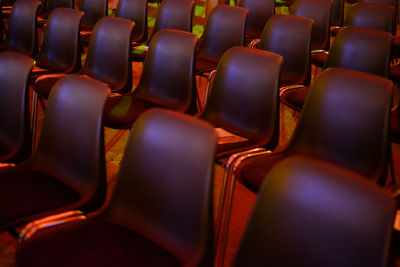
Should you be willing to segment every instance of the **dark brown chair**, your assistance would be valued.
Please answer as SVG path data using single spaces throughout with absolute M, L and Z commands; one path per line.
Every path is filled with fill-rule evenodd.
M 27 159 L 31 154 L 31 138 L 29 108 L 29 87 L 28 82 L 29 74 L 33 66 L 33 59 L 21 54 L 13 52 L 4 52 L 0 54 L 0 144 L 0 162 L 18 163 Z
M 61 7 L 63 8 L 67 8 L 74 9 L 75 1 L 73 0 L 47 0 L 41 4 L 45 4 L 44 10 L 40 11 L 38 17 L 38 21 L 37 22 L 39 27 L 43 26 L 46 24 L 48 16 L 56 9 Z
M 135 120 L 145 111 L 151 108 L 157 107 L 161 107 L 183 112 L 186 112 L 191 107 L 195 106 L 195 89 L 194 70 L 195 50 L 198 40 L 197 36 L 191 33 L 177 30 L 167 29 L 158 32 L 152 39 L 150 46 L 148 55 L 145 60 L 141 77 L 138 86 L 132 93 L 126 94 L 114 94 L 108 99 L 105 115 L 106 126 L 113 128 L 123 129 L 130 128 Z
M 342 68 L 356 70 L 381 76 L 388 77 L 391 54 L 391 43 L 392 37 L 390 33 L 371 29 L 367 29 L 353 26 L 349 26 L 342 29 L 338 34 L 334 40 L 326 61 L 325 68 L 333 67 L 338 68 Z M 281 101 L 285 104 L 297 111 L 301 111 L 303 105 L 310 90 L 310 87 L 299 87 L 295 88 L 290 88 L 281 91 Z
M 243 154 L 235 159 L 230 170 L 230 180 L 227 184 L 229 189 L 227 196 L 227 203 L 225 221 L 223 228 L 222 240 L 225 241 L 227 236 L 235 179 L 239 181 L 253 192 L 257 192 L 270 170 L 285 159 L 291 156 L 304 156 L 332 163 L 357 173 L 374 183 L 384 185 L 386 180 L 388 161 L 388 136 L 389 116 L 392 98 L 393 83 L 385 78 L 370 74 L 346 69 L 333 68 L 322 72 L 314 84 L 303 110 L 302 114 L 292 137 L 286 147 L 279 151 L 271 153 L 267 151 Z
M 143 42 L 147 40 L 148 36 L 148 15 L 147 8 L 148 0 L 119 0 L 118 3 L 115 15 L 117 17 L 132 20 L 135 24 L 132 35 L 132 42 L 137 43 Z
M 233 266 L 323 266 L 332 267 L 337 266 L 350 267 L 354 266 L 383 267 L 387 265 L 395 212 L 395 205 L 389 194 L 381 189 L 367 182 L 363 177 L 325 162 L 303 157 L 293 157 L 281 163 L 266 177 L 266 181 L 259 192 L 257 200 L 235 259 Z
M 79 9 L 85 13 L 82 20 L 80 38 L 83 45 L 88 45 L 93 30 L 97 22 L 101 20 L 103 17 L 107 16 L 108 8 L 108 0 L 80 0 L 80 4 Z
M 209 122 L 216 128 L 220 128 L 234 134 L 239 138 L 234 142 L 223 143 L 223 137 L 219 141 L 217 151 L 217 157 L 226 156 L 237 152 L 259 147 L 264 147 L 270 150 L 274 149 L 278 142 L 279 134 L 279 100 L 278 96 L 279 80 L 283 58 L 276 54 L 256 49 L 252 49 L 245 47 L 233 47 L 222 56 L 216 72 L 206 104 L 200 118 Z
M 115 189 L 108 205 L 101 211 L 83 220 L 83 216 L 76 216 L 75 221 L 34 232 L 47 224 L 55 224 L 65 222 L 51 220 L 43 223 L 37 222 L 39 226 L 32 228 L 28 227 L 17 250 L 17 263 L 19 267 L 74 266 L 208 266 L 213 266 L 212 231 L 212 183 L 216 138 L 212 127 L 205 123 L 183 114 L 156 109 L 145 113 L 134 125 L 123 158 Z
M 229 48 L 236 46 L 244 46 L 245 40 L 246 19 L 248 12 L 246 8 L 224 5 L 217 5 L 211 12 L 207 20 L 204 32 L 198 48 L 196 60 L 196 75 L 204 75 L 216 69 L 220 58 Z
M 393 14 L 393 22 L 392 32 L 391 30 L 392 35 L 396 35 L 396 28 L 398 16 L 398 1 L 396 0 L 362 0 L 362 2 L 373 4 L 380 4 L 385 5 L 392 6 L 395 12 Z
M 248 13 L 246 25 L 246 39 L 249 43 L 251 40 L 260 38 L 263 31 L 264 27 L 267 22 L 275 13 L 275 0 L 242 0 L 239 2 L 239 6 L 248 9 Z
M 105 17 L 99 21 L 94 29 L 92 38 L 89 45 L 85 63 L 79 74 L 91 77 L 100 81 L 108 85 L 114 92 L 119 91 L 130 92 L 132 85 L 132 75 L 130 55 L 130 48 L 131 41 L 130 37 L 134 26 L 133 22 L 128 20 L 119 18 Z M 34 89 L 41 97 L 46 98 L 52 87 L 58 79 L 62 78 L 66 74 L 51 74 L 37 79 L 34 85 Z
M 392 6 L 385 5 L 379 4 L 373 4 L 362 2 L 352 5 L 348 10 L 346 18 L 344 22 L 344 26 L 355 26 L 385 31 L 391 33 L 392 33 L 393 25 L 395 22 L 393 19 L 394 10 Z M 338 27 L 333 32 L 335 35 L 342 28 Z
M 332 2 L 330 18 L 330 27 L 331 33 L 332 35 L 332 30 L 336 27 L 341 27 L 344 21 L 344 12 L 345 0 L 333 0 Z
M 31 78 L 36 78 L 39 76 L 52 73 L 68 73 L 81 70 L 81 62 L 79 42 L 79 30 L 83 12 L 69 8 L 57 8 L 49 16 L 46 27 L 44 28 L 42 44 L 37 57 L 35 67 L 31 74 Z
M 311 73 L 311 64 L 310 60 L 311 50 L 311 44 L 312 20 L 300 17 L 288 15 L 274 15 L 266 24 L 260 40 L 252 42 L 252 46 L 255 46 L 260 49 L 269 51 L 281 55 L 284 59 L 281 72 L 280 81 L 280 87 L 296 85 L 309 85 Z
M 108 87 L 103 84 L 92 79 L 71 75 L 59 81 L 50 95 L 37 150 L 30 159 L 14 167 L 8 167 L 0 169 L 0 179 L 2 184 L 0 192 L 0 228 L 4 229 L 45 216 L 74 209 L 81 208 L 86 211 L 92 211 L 99 208 L 105 202 L 106 192 L 106 178 L 102 114 L 109 91 Z
M 296 0 L 293 6 L 293 10 L 292 14 L 296 16 L 312 19 L 313 21 L 313 25 L 311 41 L 311 50 L 329 50 L 330 38 L 329 32 L 330 24 L 330 20 L 331 8 L 332 4 L 331 0 Z
M 38 39 L 36 26 L 36 22 L 37 14 L 40 2 L 35 0 L 17 0 L 14 4 L 9 19 L 8 24 L 8 28 L 6 34 L 6 38 L 0 46 L 0 51 L 12 51 L 24 54 L 33 57 L 37 56 L 38 48 Z
M 134 47 L 133 52 L 132 50 L 133 61 L 143 62 L 145 57 L 146 57 L 148 46 L 153 36 L 159 31 L 163 29 L 172 29 L 185 31 L 192 32 L 192 24 L 194 9 L 195 4 L 193 0 L 164 0 L 159 8 L 156 19 L 155 20 L 155 24 L 150 36 L 146 43 L 144 47 Z

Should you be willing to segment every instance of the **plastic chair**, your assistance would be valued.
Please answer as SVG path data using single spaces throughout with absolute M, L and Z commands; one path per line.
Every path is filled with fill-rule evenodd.
M 115 16 L 121 18 L 132 20 L 135 24 L 132 35 L 132 42 L 137 43 L 143 42 L 147 40 L 148 36 L 148 15 L 147 8 L 148 0 L 119 0 L 116 11 Z
M 360 176 L 325 162 L 302 157 L 294 157 L 279 164 L 267 177 L 261 189 L 234 262 L 234 267 L 245 266 L 342 266 L 347 267 L 356 266 L 383 267 L 387 265 L 395 212 L 395 205 L 389 194 L 383 190 L 371 184 Z
M 332 36 L 332 31 L 334 28 L 342 26 L 342 25 L 344 21 L 344 11 L 345 1 L 343 0 L 333 0 L 332 2 L 330 18 L 330 32 Z
M 36 26 L 36 22 L 37 14 L 40 2 L 35 0 L 17 0 L 14 4 L 9 18 L 8 27 L 5 40 L 0 46 L 0 51 L 12 51 L 24 54 L 28 56 L 35 57 L 38 51 L 38 39 Z
M 246 19 L 248 12 L 246 8 L 224 5 L 217 5 L 211 12 L 207 20 L 204 32 L 198 48 L 196 60 L 196 75 L 203 75 L 216 69 L 220 58 L 229 48 L 236 46 L 244 46 L 245 40 Z
M 155 20 L 155 24 L 151 33 L 150 38 L 146 42 L 144 47 L 133 47 L 132 53 L 133 61 L 139 62 L 143 62 L 147 54 L 148 45 L 155 34 L 159 31 L 163 29 L 172 29 L 185 31 L 192 32 L 192 24 L 194 9 L 195 4 L 193 0 L 164 0 L 158 10 L 157 16 Z
M 247 43 L 254 39 L 260 38 L 263 31 L 264 27 L 267 22 L 275 13 L 275 0 L 241 0 L 238 6 L 249 9 L 248 13 L 246 25 L 246 37 Z
M 281 72 L 280 81 L 280 87 L 296 85 L 309 85 L 311 73 L 310 51 L 312 26 L 313 22 L 309 19 L 290 15 L 274 15 L 266 24 L 260 40 L 253 41 L 250 46 L 269 51 L 281 55 L 284 59 Z
M 4 52 L 0 54 L 0 144 L 0 162 L 18 163 L 27 159 L 32 154 L 31 145 L 31 138 L 29 110 L 29 87 L 28 82 L 29 74 L 33 66 L 33 59 L 21 54 L 13 52 Z
M 293 6 L 293 10 L 292 14 L 296 16 L 312 19 L 313 21 L 313 25 L 311 41 L 311 50 L 329 50 L 330 40 L 329 33 L 331 8 L 332 4 L 331 0 L 296 0 Z
M 159 31 L 152 39 L 148 55 L 145 60 L 141 77 L 137 87 L 131 94 L 115 94 L 110 97 L 107 103 L 105 115 L 106 126 L 113 128 L 122 129 L 130 128 L 135 120 L 145 111 L 151 108 L 157 107 L 161 107 L 183 112 L 188 112 L 190 108 L 195 106 L 195 89 L 194 70 L 195 50 L 198 40 L 197 36 L 187 32 L 169 29 Z
M 183 114 L 157 109 L 145 113 L 134 125 L 123 158 L 115 190 L 108 205 L 98 213 L 90 215 L 86 220 L 79 216 L 72 222 L 41 230 L 36 233 L 34 230 L 46 227 L 46 222 L 31 231 L 24 231 L 24 241 L 19 244 L 17 255 L 17 266 L 98 266 L 213 266 L 212 247 L 212 186 L 213 168 L 216 139 L 213 129 L 205 123 Z M 64 221 L 48 219 L 53 225 Z M 40 257 L 43 253 L 47 257 Z
M 82 19 L 80 36 L 81 44 L 88 45 L 94 28 L 97 22 L 101 20 L 103 17 L 107 16 L 108 6 L 108 0 L 80 0 L 80 4 L 79 9 L 85 13 Z
M 386 77 L 388 76 L 391 56 L 391 43 L 392 37 L 390 33 L 376 30 L 362 28 L 353 26 L 349 26 L 342 29 L 338 34 L 334 40 L 326 61 L 325 68 L 333 67 L 351 69 Z M 289 88 L 281 91 L 280 96 L 281 101 L 296 111 L 300 112 L 311 87 L 298 87 L 296 88 Z
M 4 229 L 15 226 L 32 220 L 72 209 L 82 208 L 86 212 L 96 210 L 104 203 L 106 196 L 106 179 L 103 124 L 102 116 L 105 103 L 110 90 L 103 84 L 88 78 L 73 75 L 60 80 L 55 86 L 50 96 L 37 149 L 30 159 L 14 167 L 5 167 L 0 170 L 0 174 L 2 186 L 0 192 L 0 228 Z
M 59 8 L 67 8 L 74 9 L 75 0 L 46 0 L 44 4 L 45 4 L 44 10 L 40 12 L 39 13 L 37 20 L 37 24 L 40 28 L 46 24 L 48 16 L 56 9 Z
M 287 158 L 293 156 L 304 156 L 329 162 L 362 175 L 373 183 L 384 185 L 386 180 L 388 161 L 388 136 L 389 116 L 392 98 L 393 83 L 385 78 L 370 74 L 346 69 L 333 68 L 322 72 L 314 84 L 303 110 L 302 114 L 292 137 L 286 147 L 276 152 L 262 151 L 244 153 L 235 159 L 229 171 L 230 175 L 228 185 L 226 213 L 221 240 L 224 244 L 227 238 L 234 187 L 236 179 L 252 191 L 257 192 L 271 169 Z
M 216 128 L 220 128 L 237 136 L 237 140 L 231 140 L 225 144 L 220 137 L 217 149 L 217 158 L 225 156 L 241 151 L 250 149 L 256 147 L 264 147 L 270 150 L 274 149 L 278 142 L 279 134 L 279 101 L 278 97 L 279 79 L 283 58 L 276 54 L 265 51 L 243 47 L 233 47 L 222 56 L 216 72 L 206 104 L 203 111 L 199 117 L 209 122 Z
M 391 33 L 393 28 L 393 23 L 396 23 L 393 19 L 394 10 L 392 6 L 385 5 L 379 4 L 372 4 L 362 2 L 352 5 L 349 9 L 343 26 L 355 26 L 385 31 Z M 338 27 L 332 32 L 335 34 L 342 28 Z
M 81 62 L 79 42 L 79 30 L 83 12 L 69 8 L 56 8 L 50 15 L 43 33 L 43 41 L 37 57 L 35 67 L 31 74 L 31 78 L 36 78 L 41 75 L 53 73 L 67 73 L 79 71 L 81 67 Z
M 392 32 L 391 30 L 392 35 L 396 35 L 396 29 L 398 13 L 398 1 L 396 0 L 363 0 L 361 1 L 365 3 L 376 4 L 380 4 L 385 5 L 392 6 L 394 10 L 393 17 L 393 23 Z

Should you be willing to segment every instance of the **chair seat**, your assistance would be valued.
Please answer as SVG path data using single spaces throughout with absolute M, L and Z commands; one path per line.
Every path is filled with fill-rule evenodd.
M 42 97 L 46 99 L 47 99 L 48 96 L 52 88 L 59 79 L 63 78 L 67 74 L 46 74 L 48 75 L 43 75 L 38 78 L 33 85 L 33 90 L 37 93 Z
M 334 37 L 338 34 L 337 33 L 343 28 L 338 26 L 333 26 L 331 27 L 330 28 L 330 34 L 333 38 Z
M 143 62 L 146 56 L 148 51 L 148 47 L 146 46 L 134 46 L 132 50 L 132 60 L 136 62 Z
M 113 95 L 108 98 L 105 109 L 105 125 L 114 128 L 118 128 L 123 129 L 130 128 L 139 116 L 144 112 L 152 108 L 159 107 L 163 108 L 164 106 L 142 99 L 134 97 L 131 95 L 123 96 L 125 95 Z
M 0 172 L 2 185 L 0 191 L 0 228 L 3 229 L 9 225 L 13 225 L 19 222 L 23 222 L 42 217 L 51 214 L 72 209 L 80 206 L 81 198 L 76 192 L 52 176 L 38 170 L 34 170 L 29 166 L 22 165 L 15 167 L 11 167 L 1 168 Z
M 278 153 L 268 154 L 247 159 L 237 166 L 235 173 L 235 177 L 249 189 L 256 193 L 259 189 L 264 181 L 266 176 L 270 171 L 274 167 L 288 156 L 287 151 L 283 151 Z
M 250 147 L 248 149 L 252 146 L 256 145 L 251 140 L 247 139 L 226 131 L 221 128 L 216 128 L 217 138 L 217 157 L 234 153 L 238 151 L 243 151 L 246 147 Z
M 198 55 L 196 58 L 196 63 L 195 68 L 196 74 L 201 74 L 207 72 L 209 72 L 217 68 L 218 63 L 219 62 L 211 58 L 205 57 Z
M 80 31 L 80 42 L 86 46 L 89 44 L 90 38 L 92 34 L 92 31 L 90 30 L 82 30 L 84 31 Z
M 17 260 L 18 266 L 27 266 L 32 267 L 39 266 L 43 267 L 48 266 L 68 267 L 72 266 L 76 267 L 127 266 L 181 266 L 181 264 L 175 257 L 159 246 L 138 234 L 123 227 L 99 220 L 90 220 L 76 222 L 48 229 L 37 233 L 28 240 L 22 243 L 17 252 Z
M 389 77 L 393 82 L 397 84 L 400 83 L 400 65 L 398 64 L 394 65 L 392 65 L 390 66 Z
M 280 96 L 281 102 L 288 106 L 296 111 L 300 112 L 308 95 L 311 88 L 309 86 L 305 87 L 302 87 L 296 88 L 289 90 L 282 91 Z
M 328 57 L 328 53 L 324 51 L 325 52 L 321 52 L 313 53 L 311 56 L 311 60 L 312 64 L 319 68 L 324 68 L 326 61 Z
M 400 36 L 394 36 L 392 40 L 392 47 L 394 51 L 400 50 Z
M 397 109 L 391 112 L 390 123 L 390 137 L 392 141 L 396 143 L 400 143 L 400 114 L 398 110 Z

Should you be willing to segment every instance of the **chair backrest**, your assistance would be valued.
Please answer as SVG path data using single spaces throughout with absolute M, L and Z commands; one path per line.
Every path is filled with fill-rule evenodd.
M 345 0 L 333 0 L 332 2 L 330 18 L 330 26 L 340 26 L 343 24 L 344 18 L 344 12 Z
M 84 14 L 81 25 L 82 29 L 89 29 L 89 30 L 93 29 L 96 23 L 102 18 L 107 15 L 108 4 L 108 0 L 80 0 L 80 8 L 78 8 L 84 12 Z
M 148 17 L 147 6 L 148 0 L 119 0 L 118 3 L 115 16 L 118 17 L 134 21 L 135 25 L 132 35 L 132 41 L 139 42 L 143 42 L 147 40 L 148 36 Z
M 279 81 L 279 77 L 283 59 L 280 55 L 261 50 L 242 47 L 235 47 L 228 50 L 221 59 L 212 85 L 210 94 L 203 112 L 201 118 L 210 122 L 216 127 L 220 127 L 253 141 L 253 146 L 266 146 L 271 149 L 275 147 L 279 134 L 279 101 L 278 97 Z
M 375 181 L 386 178 L 389 116 L 392 98 L 393 83 L 388 79 L 378 76 L 352 70 L 333 68 L 323 72 L 314 84 L 303 109 L 301 117 L 289 148 L 299 154 L 303 154 L 335 163 L 364 175 Z
M 14 4 L 12 10 L 10 14 L 7 33 L 5 42 L 6 42 L 7 49 L 13 51 L 25 54 L 33 57 L 37 55 L 38 49 L 38 41 L 36 25 L 37 14 L 40 2 L 35 0 L 17 0 Z
M 75 1 L 73 0 L 47 0 L 47 6 L 46 10 L 49 14 L 50 13 L 57 8 L 63 7 L 64 8 L 69 8 L 73 9 L 75 4 Z
M 236 257 L 234 266 L 325 266 L 330 267 L 339 266 L 348 267 L 355 266 L 382 267 L 386 266 L 390 247 L 390 238 L 392 234 L 395 209 L 394 203 L 389 194 L 354 173 L 324 162 L 301 157 L 294 157 L 283 162 L 270 173 L 258 194 L 258 197 Z
M 333 42 L 325 64 L 325 68 L 333 67 L 351 69 L 374 74 L 386 77 L 388 77 L 391 54 L 392 35 L 389 33 L 377 30 L 361 28 L 354 26 L 348 26 L 339 31 Z
M 379 4 L 372 4 L 360 2 L 355 4 L 351 6 L 347 14 L 344 24 L 346 26 L 355 26 L 380 30 L 392 33 L 393 25 L 394 8 L 392 6 Z
M 272 52 L 281 55 L 284 59 L 280 78 L 282 86 L 297 84 L 308 84 L 311 73 L 311 63 L 310 59 L 311 51 L 311 40 L 312 26 L 313 22 L 309 19 L 290 15 L 275 15 L 266 23 L 258 48 Z
M 246 28 L 246 37 L 249 39 L 253 39 L 260 38 L 262 32 L 266 23 L 275 13 L 275 0 L 241 0 L 238 6 L 243 7 L 248 9 L 248 14 Z
M 106 179 L 104 141 L 103 112 L 106 100 L 109 94 L 109 88 L 102 83 L 90 78 L 77 75 L 68 75 L 56 83 L 51 91 L 45 113 L 42 130 L 37 148 L 32 158 L 32 163 L 57 178 L 80 194 L 82 201 L 85 205 L 84 209 L 93 210 L 100 207 L 104 202 L 106 194 Z
M 163 0 L 158 12 L 153 30 L 151 34 L 150 40 L 157 32 L 163 29 L 173 29 L 185 31 L 192 32 L 192 20 L 194 9 L 194 0 Z
M 184 114 L 158 109 L 154 109 L 142 115 L 133 126 L 121 165 L 117 183 L 108 207 L 103 216 L 108 217 L 112 222 L 137 232 L 163 247 L 178 258 L 184 266 L 199 266 L 199 263 L 212 246 L 212 182 L 216 143 L 216 136 L 213 128 L 204 122 Z M 203 266 L 212 266 L 212 262 Z
M 95 78 L 109 85 L 112 91 L 117 91 L 130 92 L 132 85 L 131 43 L 131 36 L 134 26 L 134 22 L 121 18 L 103 17 L 96 25 L 91 36 L 88 49 L 87 57 L 83 68 L 81 74 Z
M 29 89 L 28 80 L 30 72 L 33 66 L 33 59 L 21 54 L 13 52 L 4 52 L 0 54 L 0 132 L 0 145 L 1 149 L 0 158 L 0 162 L 18 162 L 27 159 L 31 153 L 31 136 L 30 127 L 29 104 Z
M 196 90 L 194 74 L 195 51 L 198 40 L 197 36 L 191 33 L 178 30 L 166 29 L 160 31 L 152 38 L 147 56 L 146 56 L 141 77 L 138 86 L 134 91 L 134 95 L 139 98 L 146 99 L 172 109 L 186 112 L 196 95 L 195 90 Z
M 80 23 L 83 15 L 83 11 L 76 10 L 69 8 L 57 8 L 49 16 L 43 35 L 43 42 L 38 55 L 36 63 L 37 67 L 46 68 L 63 72 L 78 71 L 81 67 L 81 61 L 79 43 L 79 35 Z
M 243 46 L 245 39 L 246 20 L 248 12 L 246 8 L 224 5 L 217 5 L 211 12 L 207 20 L 202 38 L 199 47 L 198 54 L 210 60 L 218 61 L 221 56 L 230 48 L 234 46 Z
M 293 9 L 293 15 L 308 18 L 313 20 L 313 25 L 311 43 L 311 50 L 318 50 L 322 49 L 327 50 L 329 49 L 330 37 L 330 20 L 331 8 L 332 4 L 331 0 L 296 0 Z
M 374 4 L 380 4 L 392 6 L 394 9 L 393 18 L 393 22 L 392 35 L 396 35 L 396 29 L 397 31 L 396 24 L 397 26 L 398 8 L 398 1 L 396 0 L 362 0 L 362 2 Z

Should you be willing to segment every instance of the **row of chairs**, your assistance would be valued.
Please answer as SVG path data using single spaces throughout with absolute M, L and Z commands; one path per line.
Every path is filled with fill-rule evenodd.
M 21 239 L 17 251 L 17 266 L 128 266 L 134 264 L 164 266 L 210 266 L 214 259 L 212 220 L 212 179 L 217 140 L 213 127 L 195 118 L 173 112 L 153 109 L 140 117 L 133 127 L 112 197 L 105 205 L 105 170 L 102 114 L 110 91 L 105 85 L 87 77 L 70 75 L 57 82 L 50 95 L 38 148 L 31 159 L 13 167 L 0 168 L 2 185 L 1 200 L 2 230 L 51 214 L 58 214 L 28 224 L 21 232 Z M 353 266 L 356 262 L 368 266 L 384 266 L 387 260 L 394 215 L 394 205 L 391 197 L 365 178 L 373 172 L 376 178 L 381 177 L 374 169 L 384 155 L 385 146 L 376 141 L 385 138 L 393 85 L 389 80 L 369 74 L 343 69 L 329 69 L 322 73 L 312 90 L 288 152 L 298 156 L 284 161 L 266 179 L 233 266 L 268 263 L 288 266 L 293 264 L 335 266 Z M 23 72 L 18 66 L 32 64 L 32 60 L 13 52 L 0 53 L 0 63 Z M 243 62 L 244 53 L 254 53 L 251 63 L 263 56 L 282 63 L 279 56 L 260 51 L 243 48 L 234 48 L 229 58 L 239 55 L 237 59 Z M 372 153 L 373 146 L 379 147 L 379 155 Z M 373 215 L 366 224 L 365 217 Z M 336 150 L 341 157 L 333 156 Z M 364 238 L 354 238 L 355 233 Z M 327 242 L 321 247 L 321 239 Z M 305 253 L 293 253 L 300 249 Z M 287 251 L 293 255 L 287 258 Z

